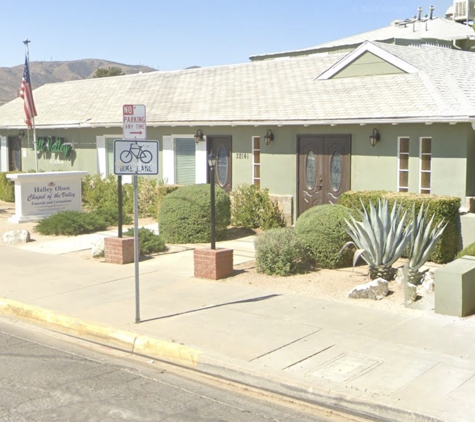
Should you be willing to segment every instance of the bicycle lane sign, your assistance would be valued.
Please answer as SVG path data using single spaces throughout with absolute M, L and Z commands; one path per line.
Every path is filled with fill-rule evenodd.
M 155 175 L 159 173 L 158 164 L 159 160 L 158 151 L 158 141 L 154 140 L 136 141 L 118 139 L 114 141 L 114 174 L 119 175 Z

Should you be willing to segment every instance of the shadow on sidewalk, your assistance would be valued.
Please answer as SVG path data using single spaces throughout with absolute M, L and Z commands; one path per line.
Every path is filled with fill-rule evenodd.
M 273 294 L 249 299 L 230 302 L 214 305 L 209 306 L 197 309 L 190 310 L 178 313 L 148 319 L 140 321 L 143 323 L 148 322 L 170 318 L 178 316 L 210 309 L 236 304 L 246 303 L 257 302 L 270 299 L 275 297 L 282 296 L 279 294 Z

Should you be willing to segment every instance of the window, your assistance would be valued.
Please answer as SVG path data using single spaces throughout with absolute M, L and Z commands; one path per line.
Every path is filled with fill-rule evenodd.
M 260 137 L 253 137 L 252 141 L 253 161 L 253 184 L 257 186 L 260 186 Z
M 431 194 L 431 138 L 421 138 L 420 141 L 420 193 L 425 194 Z
M 194 138 L 175 138 L 175 177 L 175 183 L 182 185 L 190 185 L 196 183 L 196 166 L 195 168 L 196 159 L 195 155 L 196 149 L 196 144 Z
M 409 160 L 409 137 L 399 137 L 398 140 L 398 192 L 408 192 L 408 182 Z

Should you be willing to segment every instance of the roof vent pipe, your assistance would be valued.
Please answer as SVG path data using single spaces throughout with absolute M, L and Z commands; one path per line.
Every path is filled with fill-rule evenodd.
M 418 13 L 417 20 L 420 21 L 421 21 L 422 13 L 422 7 L 419 7 L 418 9 Z
M 430 6 L 430 14 L 429 19 L 432 20 L 433 20 L 433 13 L 435 8 L 433 7 L 435 6 Z

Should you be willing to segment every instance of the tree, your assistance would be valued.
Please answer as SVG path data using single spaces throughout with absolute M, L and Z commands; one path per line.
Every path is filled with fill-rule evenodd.
M 107 69 L 103 68 L 98 68 L 95 72 L 93 76 L 95 78 L 100 78 L 104 77 L 117 76 L 124 75 L 124 73 L 122 69 L 118 67 L 108 67 Z

